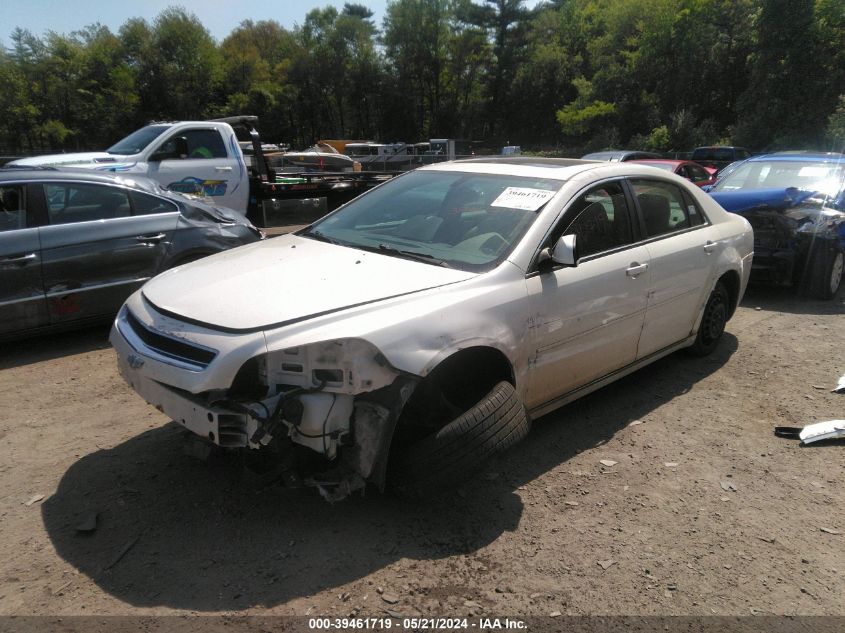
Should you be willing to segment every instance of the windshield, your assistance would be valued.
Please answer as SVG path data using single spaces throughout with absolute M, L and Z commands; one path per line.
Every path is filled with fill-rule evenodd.
M 169 125 L 149 125 L 134 132 L 111 147 L 106 151 L 110 154 L 127 155 L 137 154 L 145 148 L 155 139 L 161 135 L 165 130 L 169 129 Z
M 469 271 L 481 272 L 492 269 L 506 258 L 531 225 L 541 209 L 563 184 L 560 180 L 454 172 L 416 171 L 397 178 L 354 200 L 338 211 L 299 233 L 303 236 L 380 253 Z
M 792 187 L 804 190 L 817 192 L 830 196 L 835 196 L 842 190 L 845 179 L 845 164 L 828 162 L 792 161 L 781 161 L 749 161 L 741 164 L 733 171 L 722 178 L 711 190 L 723 192 L 747 189 L 776 189 Z

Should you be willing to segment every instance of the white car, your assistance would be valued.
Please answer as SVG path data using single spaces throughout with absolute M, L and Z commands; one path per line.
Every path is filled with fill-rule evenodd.
M 690 182 L 665 171 L 638 164 L 523 158 L 477 159 L 432 165 L 398 177 L 361 196 L 302 231 L 233 250 L 161 274 L 129 298 L 116 319 L 111 336 L 122 375 L 142 397 L 193 432 L 226 449 L 263 449 L 319 486 L 325 497 L 340 498 L 369 481 L 382 488 L 387 481 L 403 492 L 423 493 L 461 480 L 485 458 L 517 442 L 527 433 L 531 420 L 683 347 L 703 356 L 714 349 L 745 290 L 751 268 L 753 236 L 747 220 L 726 212 Z

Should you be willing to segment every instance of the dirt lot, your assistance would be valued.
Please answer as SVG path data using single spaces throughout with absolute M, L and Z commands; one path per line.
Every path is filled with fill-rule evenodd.
M 3 345 L 0 349 L 0 522 L 0 614 L 130 614 L 207 613 L 383 615 L 385 608 L 404 615 L 511 614 L 515 615 L 580 614 L 845 614 L 845 481 L 843 444 L 803 448 L 772 435 L 772 427 L 845 417 L 845 397 L 828 392 L 845 368 L 845 291 L 833 302 L 802 302 L 783 290 L 756 289 L 745 299 L 716 355 L 699 361 L 679 353 L 536 422 L 528 439 L 459 491 L 435 502 L 411 505 L 373 491 L 331 507 L 312 492 L 266 487 L 183 454 L 184 433 L 139 399 L 119 380 L 104 328 Z M 94 512 L 98 518 L 96 532 L 83 536 L 75 528 Z

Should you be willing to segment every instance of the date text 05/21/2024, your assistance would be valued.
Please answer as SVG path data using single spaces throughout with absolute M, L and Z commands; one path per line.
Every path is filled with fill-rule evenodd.
M 404 618 L 400 619 L 384 618 L 334 618 L 318 617 L 309 619 L 307 627 L 311 630 L 380 629 L 385 630 L 394 628 L 406 630 L 468 630 L 473 629 L 481 631 L 494 630 L 527 630 L 526 622 L 512 618 L 479 618 L 475 619 L 463 618 Z

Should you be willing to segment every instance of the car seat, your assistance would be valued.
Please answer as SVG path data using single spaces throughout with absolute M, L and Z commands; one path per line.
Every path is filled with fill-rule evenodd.
M 651 237 L 672 231 L 671 218 L 671 211 L 669 200 L 665 197 L 661 195 L 648 193 L 642 193 L 637 195 L 637 199 L 641 210 L 646 229 L 647 236 Z

